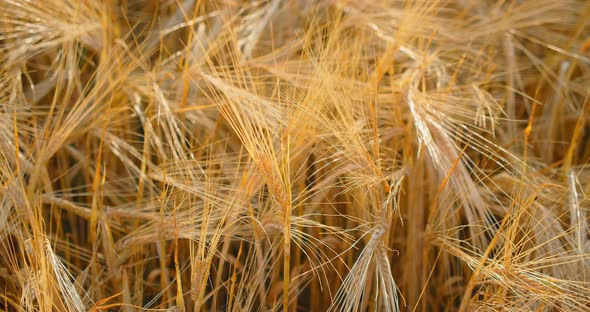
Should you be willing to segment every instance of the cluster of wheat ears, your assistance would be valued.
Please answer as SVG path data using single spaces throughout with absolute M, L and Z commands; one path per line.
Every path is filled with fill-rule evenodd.
M 584 0 L 89 0 L 0 0 L 0 311 L 576 311 L 590 310 L 590 1 Z

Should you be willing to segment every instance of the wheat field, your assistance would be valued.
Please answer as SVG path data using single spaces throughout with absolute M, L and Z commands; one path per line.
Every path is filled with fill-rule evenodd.
M 311 0 L 0 0 L 0 311 L 590 311 L 590 52 L 590 1 L 584 0 Z

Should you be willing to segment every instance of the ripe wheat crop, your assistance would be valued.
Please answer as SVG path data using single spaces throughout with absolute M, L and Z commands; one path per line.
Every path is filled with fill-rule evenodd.
M 14 311 L 578 311 L 590 311 L 590 2 L 586 0 L 293 0 L 0 0 L 0 311 Z

